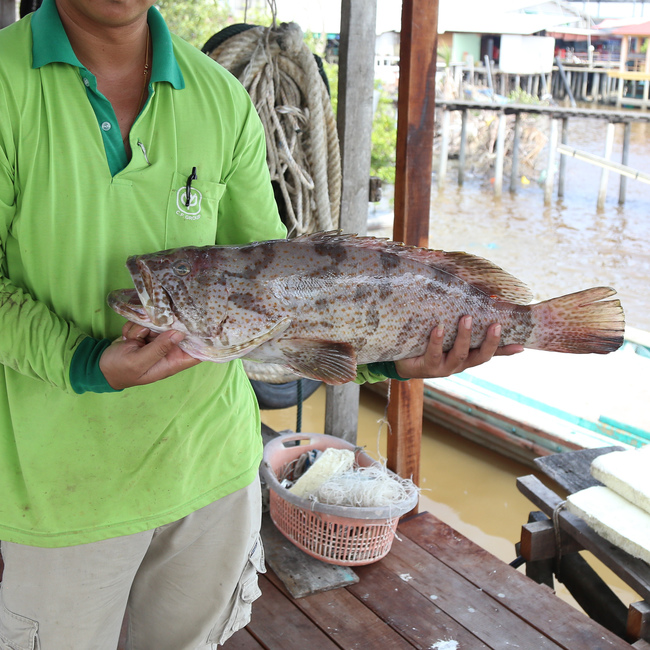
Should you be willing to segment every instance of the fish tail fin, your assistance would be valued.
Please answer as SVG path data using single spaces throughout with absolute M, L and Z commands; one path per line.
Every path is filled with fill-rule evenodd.
M 616 294 L 615 290 L 608 287 L 597 287 L 555 298 L 530 306 L 534 327 L 525 345 L 530 348 L 569 353 L 596 353 L 605 354 L 616 350 L 623 344 L 625 325 L 624 313 L 619 300 L 602 300 Z

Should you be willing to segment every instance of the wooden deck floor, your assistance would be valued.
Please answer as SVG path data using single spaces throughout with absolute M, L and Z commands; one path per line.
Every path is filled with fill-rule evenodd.
M 644 646 L 631 646 L 554 595 L 550 589 L 536 583 L 475 544 L 430 514 L 423 513 L 401 523 L 391 551 L 383 560 L 355 570 L 361 580 L 356 584 L 294 600 L 271 570 L 260 581 L 263 595 L 254 605 L 251 623 L 223 645 L 224 650 L 333 650 L 339 649 L 395 650 L 463 650 L 480 648 L 538 650 L 552 649 L 581 650 L 619 649 Z

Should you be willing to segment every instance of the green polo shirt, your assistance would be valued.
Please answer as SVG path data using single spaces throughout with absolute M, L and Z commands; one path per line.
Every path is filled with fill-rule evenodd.
M 263 128 L 245 90 L 229 73 L 199 51 L 169 33 L 156 8 L 148 13 L 153 49 L 150 97 L 130 131 L 131 159 L 127 161 L 112 106 L 96 89 L 95 77 L 76 60 L 51 0 L 34 13 L 0 32 L 0 342 L 0 540 L 54 547 L 88 542 L 149 529 L 177 519 L 248 484 L 255 477 L 261 454 L 258 406 L 240 362 L 204 363 L 163 381 L 118 392 L 92 392 L 103 388 L 92 384 L 102 343 L 120 336 L 123 320 L 106 305 L 106 296 L 112 289 L 133 286 L 124 262 L 129 255 L 185 245 L 238 244 L 284 236 L 269 181 Z M 191 168 L 198 168 L 191 211 L 180 200 Z

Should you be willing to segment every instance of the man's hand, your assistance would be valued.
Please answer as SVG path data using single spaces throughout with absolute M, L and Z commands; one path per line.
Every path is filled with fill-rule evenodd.
M 184 339 L 184 333 L 172 330 L 159 334 L 153 333 L 148 329 L 133 323 L 128 323 L 124 326 L 122 338 L 115 341 L 105 350 L 100 359 L 100 369 L 109 384 L 116 390 L 156 382 L 201 363 L 181 349 L 177 344 Z
M 479 348 L 470 349 L 472 318 L 464 315 L 460 320 L 457 335 L 453 346 L 447 353 L 443 352 L 444 329 L 439 325 L 432 331 L 429 342 L 424 354 L 418 357 L 396 361 L 395 366 L 398 374 L 404 378 L 436 378 L 449 376 L 490 360 L 493 356 L 510 355 L 523 351 L 523 345 L 513 344 L 499 347 L 501 332 L 501 326 L 493 323 L 488 329 L 485 339 Z

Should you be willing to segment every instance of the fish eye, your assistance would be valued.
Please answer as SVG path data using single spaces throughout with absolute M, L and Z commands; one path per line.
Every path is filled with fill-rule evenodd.
M 188 275 L 191 271 L 191 267 L 189 263 L 185 260 L 181 260 L 174 263 L 172 267 L 174 274 L 181 277 Z

